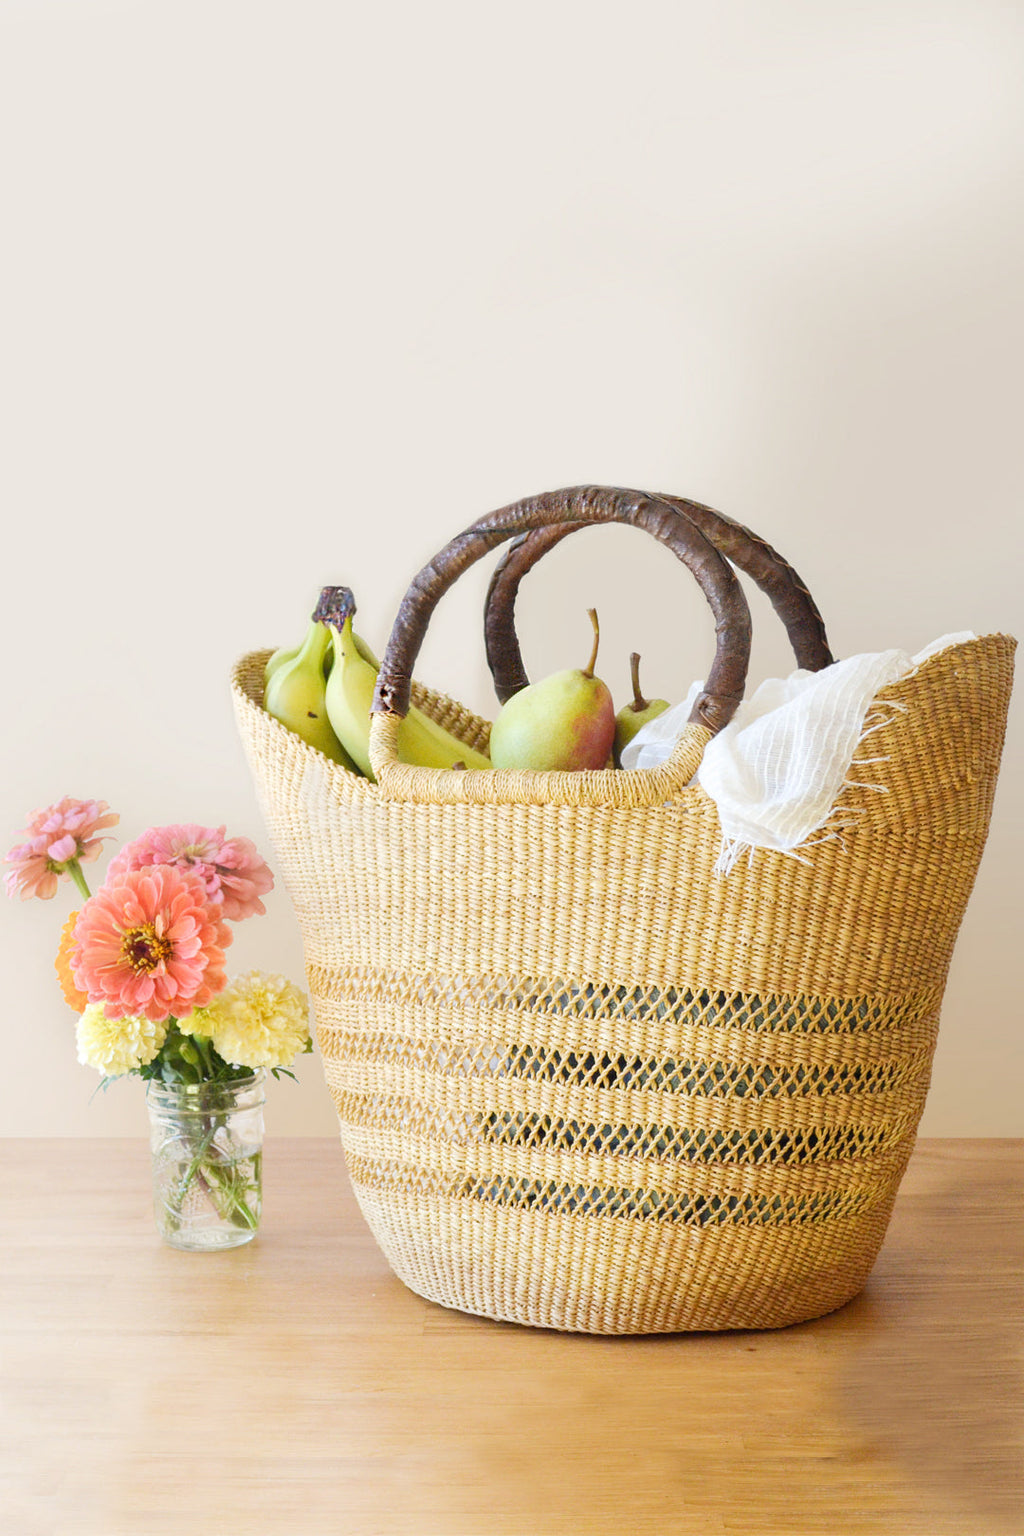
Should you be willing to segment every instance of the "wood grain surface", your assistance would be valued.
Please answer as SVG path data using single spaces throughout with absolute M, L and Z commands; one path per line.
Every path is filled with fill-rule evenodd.
M 150 1216 L 148 1151 L 143 1141 L 6 1140 L 3 1151 L 2 1363 L 0 1526 L 8 1536 L 152 1536 L 196 1530 L 303 1536 L 654 1536 L 804 1536 L 1020 1536 L 1024 1531 L 1021 1350 L 1023 1142 L 921 1141 L 906 1177 L 882 1254 L 865 1292 L 831 1317 L 778 1332 L 611 1339 L 528 1330 L 448 1312 L 409 1293 L 388 1271 L 357 1211 L 334 1140 L 270 1140 L 266 1147 L 264 1228 L 251 1246 L 221 1254 L 186 1255 L 159 1244 Z

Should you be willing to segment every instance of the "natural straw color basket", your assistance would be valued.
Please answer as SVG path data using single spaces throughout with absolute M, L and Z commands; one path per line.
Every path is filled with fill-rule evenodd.
M 848 786 L 840 800 L 848 831 L 797 859 L 758 850 L 724 878 L 712 872 L 721 837 L 715 806 L 691 779 L 711 730 L 736 706 L 747 661 L 746 607 L 731 568 L 710 542 L 736 528 L 684 503 L 590 486 L 521 502 L 461 534 L 411 585 L 382 664 L 372 749 L 377 785 L 344 771 L 287 731 L 261 709 L 264 651 L 243 658 L 233 678 L 237 716 L 280 864 L 302 928 L 322 1058 L 358 1203 L 395 1273 L 417 1293 L 448 1306 L 523 1323 L 602 1334 L 783 1326 L 834 1310 L 862 1288 L 881 1244 L 923 1107 L 949 959 L 987 833 L 1011 684 L 1013 640 L 996 634 L 942 652 L 882 694 L 888 720 L 871 738 L 873 790 Z M 715 610 L 720 648 L 694 723 L 667 765 L 652 771 L 571 774 L 435 771 L 397 763 L 394 743 L 420 641 L 435 602 L 462 568 L 497 544 L 541 526 L 630 521 L 674 548 L 698 576 Z M 810 666 L 829 659 L 820 618 L 775 552 L 738 529 L 729 557 L 766 585 Z M 415 700 L 471 745 L 485 746 L 489 726 L 454 703 L 417 687 Z

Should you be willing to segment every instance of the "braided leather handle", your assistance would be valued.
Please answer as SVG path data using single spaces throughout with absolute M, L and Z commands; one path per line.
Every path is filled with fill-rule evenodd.
M 743 695 L 749 658 L 751 626 L 747 601 L 730 565 L 694 523 L 661 500 L 639 492 L 596 486 L 571 487 L 520 501 L 486 516 L 456 537 L 415 577 L 401 603 L 379 671 L 372 711 L 400 718 L 408 711 L 412 671 L 430 619 L 438 601 L 463 571 L 503 541 L 529 530 L 614 522 L 625 523 L 643 529 L 671 549 L 689 567 L 706 596 L 716 621 L 717 649 L 705 686 L 689 719 L 715 733 L 729 721 Z
M 684 498 L 659 494 L 651 498 L 664 503 L 699 528 L 706 538 L 734 565 L 751 577 L 766 594 L 786 628 L 798 666 L 810 671 L 820 670 L 833 662 L 823 620 L 809 592 L 795 571 L 771 545 L 747 528 L 716 510 Z M 529 683 L 513 618 L 520 582 L 546 552 L 587 523 L 579 522 L 538 528 L 515 538 L 501 557 L 490 582 L 485 603 L 484 628 L 487 659 L 499 702 L 504 703 Z

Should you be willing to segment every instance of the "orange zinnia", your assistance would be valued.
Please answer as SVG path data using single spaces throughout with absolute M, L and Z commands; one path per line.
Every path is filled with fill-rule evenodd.
M 69 956 L 73 943 L 73 934 L 78 912 L 72 912 L 65 923 L 55 961 L 55 967 L 63 995 L 70 1007 L 81 1015 L 89 1001 L 88 996 L 77 988 L 71 969 Z

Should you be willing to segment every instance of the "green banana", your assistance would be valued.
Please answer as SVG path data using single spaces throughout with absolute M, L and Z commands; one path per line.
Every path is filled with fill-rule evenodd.
M 329 626 L 315 618 L 310 620 L 304 642 L 293 657 L 283 659 L 272 673 L 265 689 L 264 706 L 268 713 L 330 759 L 353 771 L 356 767 L 334 732 L 327 714 L 325 699 L 326 680 L 324 664 L 331 647 L 332 632 Z
M 361 658 L 369 663 L 375 670 L 379 670 L 379 661 L 367 644 L 352 630 L 352 637 L 356 650 Z M 329 665 L 333 665 L 334 655 L 334 649 L 332 644 L 329 660 Z
M 365 657 L 351 628 L 355 605 L 350 588 L 325 588 L 315 612 L 331 626 L 335 657 L 326 690 L 326 707 L 329 721 L 340 741 L 363 773 L 373 779 L 369 755 L 370 713 L 379 668 Z M 401 761 L 429 767 L 449 769 L 461 762 L 467 769 L 490 769 L 490 759 L 466 745 L 413 705 L 399 728 L 398 750 Z
M 264 690 L 266 690 L 272 676 L 282 665 L 295 659 L 301 649 L 301 645 L 289 647 L 282 646 L 275 650 L 266 663 L 264 670 Z M 331 651 L 328 649 L 327 657 L 331 659 Z

